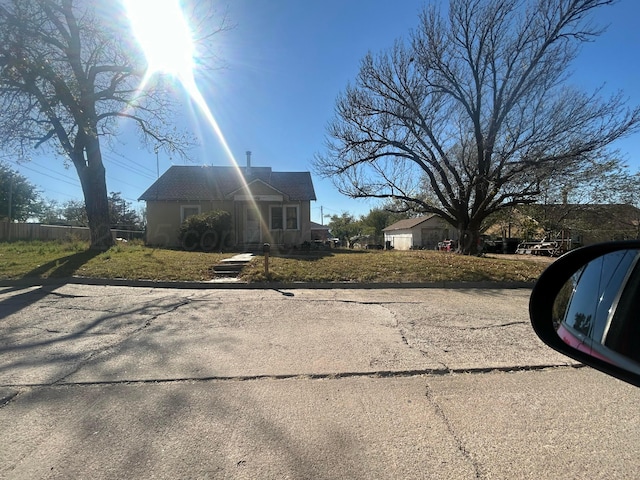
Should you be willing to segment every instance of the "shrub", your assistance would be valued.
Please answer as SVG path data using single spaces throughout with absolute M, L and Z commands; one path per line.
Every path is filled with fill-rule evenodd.
M 179 231 L 179 239 L 184 250 L 193 250 L 200 249 L 204 251 L 208 251 L 219 250 L 227 246 L 231 231 L 231 216 L 229 212 L 223 211 L 212 211 L 190 216 L 181 224 Z

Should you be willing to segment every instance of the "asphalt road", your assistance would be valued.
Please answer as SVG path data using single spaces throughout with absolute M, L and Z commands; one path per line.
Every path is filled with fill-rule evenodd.
M 532 332 L 527 320 L 528 289 L 449 289 L 204 290 L 76 285 L 0 288 L 0 478 L 288 478 L 292 479 L 455 478 L 466 479 L 635 478 L 640 470 L 640 422 L 638 415 L 640 390 L 575 363 L 545 347 Z

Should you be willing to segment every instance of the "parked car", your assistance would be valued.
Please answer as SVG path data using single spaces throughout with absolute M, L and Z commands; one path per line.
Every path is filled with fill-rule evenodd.
M 443 241 L 438 243 L 437 250 L 441 251 L 450 252 L 455 249 L 454 242 L 451 240 L 445 240 Z

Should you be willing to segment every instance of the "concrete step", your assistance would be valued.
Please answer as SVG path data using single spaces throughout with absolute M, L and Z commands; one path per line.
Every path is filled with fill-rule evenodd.
M 245 265 L 232 265 L 226 264 L 224 265 L 215 265 L 213 268 L 214 272 L 219 273 L 226 272 L 224 273 L 229 272 L 239 273 L 243 269 Z
M 251 254 L 244 253 L 223 260 L 219 263 L 213 266 L 213 270 L 216 274 L 221 275 L 232 275 L 237 276 L 241 272 L 245 265 L 249 263 L 254 256 Z

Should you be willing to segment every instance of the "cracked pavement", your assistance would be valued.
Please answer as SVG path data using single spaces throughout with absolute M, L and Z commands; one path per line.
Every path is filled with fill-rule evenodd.
M 208 290 L 76 285 L 0 288 L 0 442 L 0 478 L 524 478 L 577 478 L 626 478 L 637 470 L 640 427 L 635 408 L 640 397 L 635 388 L 581 366 L 541 344 L 527 323 L 528 289 L 374 289 Z

